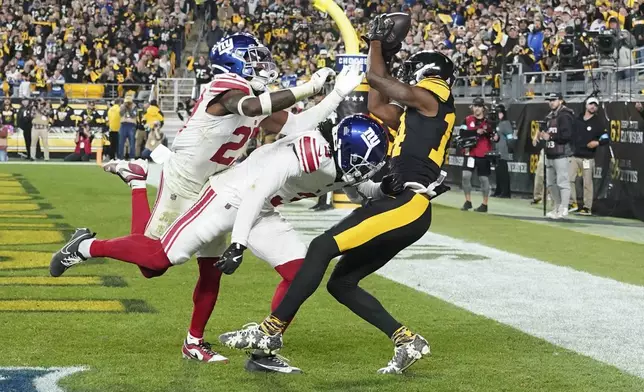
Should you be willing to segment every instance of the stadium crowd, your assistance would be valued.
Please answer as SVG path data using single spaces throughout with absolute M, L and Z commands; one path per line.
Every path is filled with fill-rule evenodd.
M 0 15 L 0 95 L 19 97 L 44 96 L 63 97 L 65 83 L 142 84 L 154 84 L 157 78 L 171 75 L 175 63 L 179 63 L 185 39 L 186 3 L 172 0 L 149 1 L 137 2 L 130 0 L 8 0 L 1 3 Z
M 517 64 L 521 64 L 524 71 L 560 70 L 559 46 L 570 38 L 577 47 L 579 57 L 573 67 L 583 68 L 582 57 L 591 54 L 592 33 L 612 28 L 621 39 L 618 66 L 631 65 L 631 50 L 644 45 L 644 5 L 640 8 L 634 0 L 612 1 L 605 0 L 529 1 L 506 0 L 496 1 L 394 0 L 339 0 L 341 5 L 359 34 L 365 34 L 369 22 L 376 14 L 387 12 L 406 12 L 412 15 L 412 28 L 402 47 L 398 62 L 420 50 L 431 49 L 438 50 L 451 57 L 457 65 L 459 76 L 483 75 L 483 77 L 469 79 L 468 84 L 494 83 L 495 76 Z M 320 18 L 311 1 L 303 0 L 220 0 L 207 2 L 204 6 L 212 17 L 207 39 L 209 48 L 225 34 L 243 31 L 255 34 L 271 49 L 282 72 L 282 84 L 286 86 L 296 83 L 296 79 L 305 78 L 321 67 L 332 65 L 336 55 L 345 52 L 339 32 L 330 18 Z M 195 72 L 202 82 L 209 77 L 206 71 L 198 71 L 208 64 L 204 57 L 195 66 Z

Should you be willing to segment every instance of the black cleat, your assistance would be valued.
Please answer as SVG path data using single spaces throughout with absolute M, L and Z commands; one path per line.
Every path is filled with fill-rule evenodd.
M 488 211 L 488 206 L 484 204 L 481 204 L 481 205 L 474 210 L 474 211 L 479 212 L 487 213 Z
M 248 359 L 245 365 L 245 369 L 250 372 L 271 372 L 289 374 L 302 374 L 302 370 L 296 367 L 289 365 L 287 359 L 281 356 L 273 354 L 267 354 L 258 350 L 250 354 Z
M 467 211 L 471 209 L 472 209 L 472 203 L 470 201 L 466 201 L 462 207 L 461 210 L 463 211 Z
M 74 233 L 68 243 L 60 250 L 53 255 L 50 264 L 50 275 L 53 277 L 59 277 L 69 268 L 86 260 L 79 251 L 79 245 L 82 241 L 93 238 L 96 234 L 91 232 L 88 228 L 79 228 Z

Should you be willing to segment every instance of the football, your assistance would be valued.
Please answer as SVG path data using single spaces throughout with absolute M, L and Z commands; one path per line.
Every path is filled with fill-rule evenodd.
M 405 39 L 410 29 L 411 25 L 411 19 L 410 15 L 406 13 L 399 12 L 397 13 L 391 13 L 386 15 L 386 17 L 394 22 L 394 26 L 390 33 L 382 44 L 384 50 L 393 49 Z

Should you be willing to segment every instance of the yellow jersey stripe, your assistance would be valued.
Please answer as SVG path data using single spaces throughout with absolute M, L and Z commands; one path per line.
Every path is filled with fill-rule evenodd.
M 378 236 L 393 230 L 406 226 L 421 217 L 428 207 L 430 201 L 424 196 L 417 194 L 411 200 L 397 208 L 372 216 L 360 223 L 333 237 L 341 253 L 342 252 L 355 248 L 364 244 Z
M 447 84 L 443 79 L 432 77 L 421 80 L 416 86 L 423 88 L 435 94 L 442 102 L 446 102 L 451 94 L 451 90 Z

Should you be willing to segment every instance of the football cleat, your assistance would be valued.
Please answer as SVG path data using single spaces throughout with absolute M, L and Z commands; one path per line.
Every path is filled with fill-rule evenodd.
M 243 326 L 241 330 L 229 332 L 223 334 L 218 337 L 221 343 L 230 348 L 243 350 L 247 349 L 254 350 L 260 350 L 266 353 L 272 354 L 278 351 L 283 345 L 282 334 L 278 333 L 274 335 L 269 335 L 264 332 L 257 323 L 251 323 Z
M 68 243 L 66 243 L 64 247 L 53 255 L 50 264 L 50 275 L 53 277 L 59 277 L 69 268 L 77 264 L 84 262 L 87 259 L 79 252 L 79 245 L 82 241 L 93 238 L 96 234 L 91 232 L 88 228 L 79 228 L 74 233 Z
M 250 372 L 272 372 L 290 374 L 301 374 L 302 370 L 289 364 L 287 359 L 279 355 L 273 354 L 267 354 L 258 350 L 257 352 L 249 354 L 249 358 L 246 362 L 245 369 Z
M 147 179 L 148 167 L 148 163 L 146 160 L 139 159 L 130 161 L 123 160 L 117 161 L 111 160 L 103 166 L 104 171 L 117 175 L 127 184 L 134 180 L 139 180 L 144 181 Z
M 394 351 L 394 355 L 387 365 L 387 366 L 378 370 L 378 374 L 401 374 L 418 360 L 425 356 L 430 354 L 430 347 L 427 341 L 420 335 L 416 334 L 413 340 L 400 346 L 395 347 Z
M 186 341 L 185 340 L 182 349 L 182 354 L 183 358 L 193 360 L 209 363 L 222 363 L 226 364 L 229 360 L 225 357 L 214 351 L 209 343 L 203 341 L 198 344 L 191 344 Z

